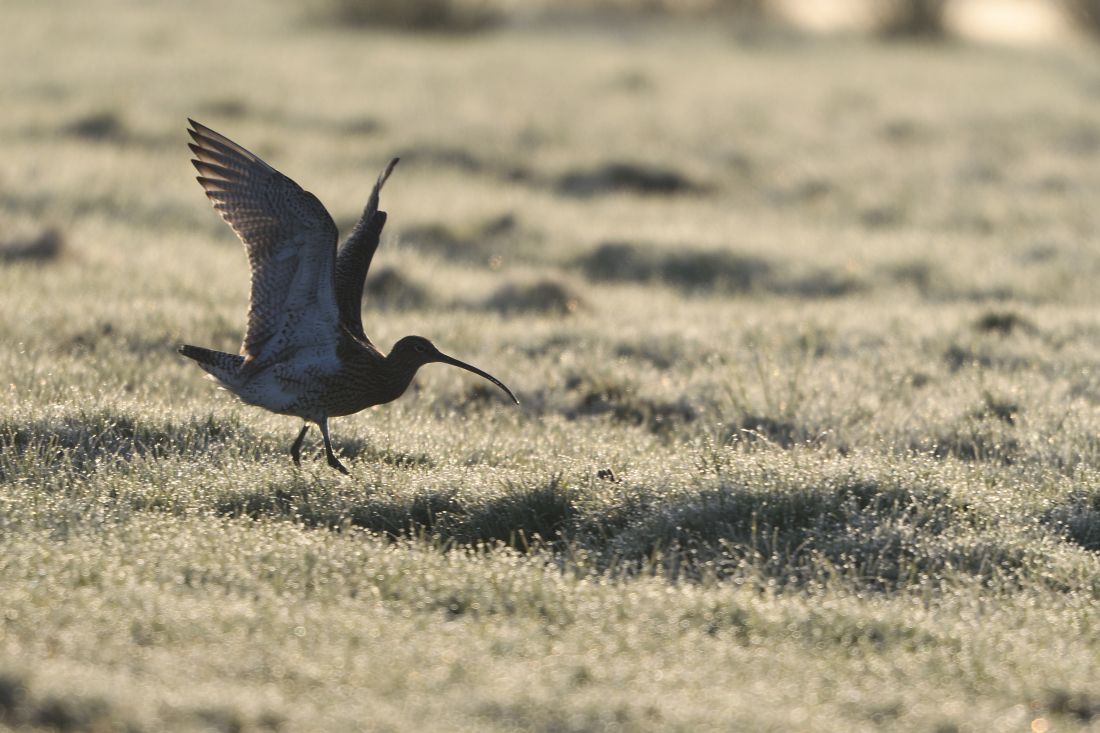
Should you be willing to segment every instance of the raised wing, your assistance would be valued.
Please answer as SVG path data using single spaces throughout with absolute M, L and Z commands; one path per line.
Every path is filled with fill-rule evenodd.
M 335 291 L 340 320 L 352 335 L 367 343 L 371 343 L 364 332 L 361 319 L 362 297 L 365 279 L 375 252 L 379 244 L 380 235 L 387 218 L 386 212 L 378 210 L 380 190 L 398 162 L 394 157 L 379 176 L 361 218 L 345 243 L 340 247 L 335 266 Z
M 267 365 L 300 348 L 331 345 L 334 351 L 338 338 L 339 318 L 334 289 L 334 264 L 338 231 L 331 217 L 318 199 L 251 153 L 211 129 L 190 120 L 194 142 L 190 147 L 198 159 L 192 161 L 209 199 L 245 245 L 251 268 L 251 292 L 248 325 L 241 352 L 246 358 L 246 367 Z

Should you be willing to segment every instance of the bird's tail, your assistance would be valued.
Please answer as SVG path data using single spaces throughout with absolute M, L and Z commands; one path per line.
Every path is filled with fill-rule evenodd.
M 232 389 L 238 375 L 245 360 L 243 356 L 227 353 L 190 345 L 184 345 L 177 349 L 179 353 L 194 360 L 216 381 L 222 386 Z

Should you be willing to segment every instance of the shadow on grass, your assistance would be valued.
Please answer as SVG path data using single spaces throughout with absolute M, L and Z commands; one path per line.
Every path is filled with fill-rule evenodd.
M 423 308 L 432 304 L 434 299 L 427 288 L 411 280 L 398 269 L 391 267 L 384 267 L 374 271 L 367 279 L 365 285 L 365 296 L 366 305 L 372 308 L 383 310 L 406 310 Z
M 64 127 L 63 131 L 67 134 L 80 139 L 96 142 L 103 142 L 110 141 L 119 142 L 127 140 L 131 135 L 121 117 L 112 111 L 104 110 L 80 117 Z
M 502 485 L 501 490 L 472 499 L 444 490 L 418 493 L 404 497 L 352 487 L 332 489 L 296 482 L 226 497 L 215 508 L 219 515 L 283 520 L 340 531 L 354 526 L 397 539 L 410 537 L 428 539 L 444 548 L 510 547 L 521 552 L 537 550 L 569 572 L 618 576 L 649 574 L 675 581 L 751 577 L 769 586 L 800 585 L 836 578 L 880 591 L 958 574 L 989 576 L 1021 568 L 1029 559 L 1024 546 L 983 537 L 978 531 L 973 508 L 960 504 L 938 487 L 906 486 L 858 477 L 822 479 L 811 484 L 768 481 L 772 486 L 711 484 L 710 488 L 680 490 L 609 483 L 583 489 L 559 476 L 538 483 Z
M 1007 336 L 1016 331 L 1020 331 L 1031 334 L 1038 334 L 1038 329 L 1027 319 L 1012 311 L 988 311 L 972 324 L 976 331 L 986 333 L 996 333 L 1002 336 Z
M 914 452 L 929 454 L 937 458 L 952 458 L 969 463 L 990 463 L 1011 466 L 1027 457 L 1017 430 L 1022 411 L 1021 406 L 1014 401 L 986 393 L 981 403 L 957 420 L 954 425 L 947 426 L 934 436 L 913 442 L 911 447 Z
M 755 573 L 784 585 L 841 576 L 873 586 L 887 587 L 962 565 L 977 570 L 983 560 L 964 557 L 932 541 L 964 522 L 965 511 L 940 490 L 883 485 L 877 481 L 855 478 L 849 481 L 825 481 L 823 485 L 795 485 L 762 490 L 742 485 L 704 490 L 686 500 L 657 502 L 629 519 L 609 542 L 608 548 L 627 571 L 643 571 L 673 577 L 723 577 L 738 574 L 750 566 Z
M 17 262 L 22 261 L 43 264 L 55 262 L 63 258 L 68 250 L 65 234 L 59 228 L 51 227 L 44 230 L 38 235 L 34 237 L 13 239 L 0 243 L 0 262 Z
M 744 292 L 760 285 L 772 274 L 773 269 L 770 263 L 762 259 L 724 251 L 698 251 L 682 248 L 674 252 L 661 252 L 654 248 L 623 242 L 609 242 L 601 245 L 592 252 L 580 258 L 577 263 L 588 277 L 595 280 L 637 282 L 662 282 L 684 290 L 714 290 L 730 292 Z
M 558 193 L 579 198 L 622 192 L 645 195 L 673 195 L 705 192 L 708 188 L 691 180 L 685 175 L 672 169 L 651 166 L 628 162 L 609 162 L 598 168 L 571 171 L 560 178 L 557 184 Z
M 521 313 L 529 313 L 564 316 L 576 311 L 583 306 L 583 298 L 566 284 L 547 277 L 536 282 L 523 284 L 511 283 L 501 287 L 483 303 L 482 307 L 506 315 Z
M 28 729 L 62 731 L 134 730 L 133 726 L 119 719 L 119 711 L 113 710 L 106 701 L 98 697 L 73 695 L 59 696 L 37 694 L 23 677 L 0 672 L 0 721 L 21 729 L 26 725 Z
M 1066 502 L 1050 509 L 1042 516 L 1043 522 L 1054 527 L 1065 540 L 1092 552 L 1100 551 L 1100 490 L 1079 490 L 1071 493 Z
M 810 442 L 814 433 L 805 426 L 786 419 L 754 414 L 749 414 L 741 417 L 740 421 L 735 421 L 728 432 L 727 441 L 733 442 L 737 441 L 752 442 L 761 441 L 773 444 L 785 450 L 797 444 L 804 444 Z
M 636 386 L 615 380 L 593 376 L 581 377 L 572 377 L 565 383 L 566 390 L 575 397 L 575 403 L 563 413 L 566 418 L 572 420 L 593 416 L 606 416 L 616 423 L 645 427 L 649 432 L 656 434 L 668 434 L 678 428 L 693 423 L 697 417 L 696 411 L 684 398 L 674 402 L 653 400 L 640 394 Z
M 448 546 L 504 545 L 525 551 L 534 546 L 563 549 L 577 523 L 577 511 L 574 506 L 575 491 L 568 488 L 559 476 L 542 483 L 528 484 L 505 483 L 503 491 L 491 497 L 475 501 L 464 500 L 445 490 L 418 493 L 404 500 L 387 495 L 353 491 L 349 493 L 312 488 L 299 481 L 271 487 L 269 491 L 241 493 L 221 500 L 214 509 L 219 516 L 288 519 L 308 526 L 340 530 L 356 526 L 394 539 L 409 537 L 429 537 Z
M 735 459 L 760 443 L 744 442 L 723 448 L 726 461 L 698 466 L 693 478 L 671 486 L 639 480 L 599 481 L 594 472 L 581 478 L 560 475 L 462 491 L 444 485 L 380 491 L 357 481 L 296 475 L 266 483 L 232 484 L 206 491 L 186 510 L 223 516 L 286 521 L 337 532 L 356 527 L 394 539 L 422 537 L 444 548 L 510 547 L 522 552 L 537 551 L 564 570 L 583 574 L 624 575 L 649 574 L 676 581 L 742 577 L 769 587 L 823 582 L 836 577 L 868 588 L 887 589 L 962 575 L 1002 579 L 1023 568 L 1048 564 L 1040 549 L 1008 532 L 989 531 L 1000 521 L 956 500 L 945 487 L 906 474 L 774 467 L 761 471 Z M 159 457 L 215 449 L 222 454 L 271 447 L 271 440 L 258 440 L 234 423 L 198 419 L 179 425 L 143 425 L 114 414 L 61 417 L 28 427 L 0 425 L 0 482 L 48 469 L 52 460 L 90 473 L 136 456 Z M 1079 493 L 1041 519 L 1067 541 L 1090 550 L 1100 549 L 1100 492 Z M 416 470 L 429 458 L 377 451 L 371 459 Z M 139 502 L 110 493 L 137 511 L 177 511 L 163 501 Z M 361 456 L 373 451 L 364 441 L 343 441 L 338 448 Z
M 486 5 L 456 3 L 451 0 L 405 0 L 401 2 L 391 2 L 387 0 L 327 0 L 312 5 L 314 20 L 352 28 L 375 28 L 382 27 L 405 32 L 427 32 L 445 34 L 463 34 L 486 30 L 502 23 L 505 17 L 498 11 Z
M 434 467 L 434 462 L 427 453 L 413 454 L 389 450 L 380 450 L 376 448 L 366 439 L 349 438 L 334 438 L 332 442 L 334 450 L 339 454 L 350 459 L 372 463 L 381 463 L 397 467 Z M 313 447 L 321 461 L 322 445 L 318 442 Z M 317 431 L 312 429 L 313 437 L 319 440 Z
M 235 420 L 216 419 L 212 416 L 178 422 L 139 420 L 131 416 L 99 411 L 17 422 L 10 418 L 0 423 L 0 451 L 6 458 L 0 465 L 0 480 L 9 480 L 20 471 L 17 463 L 33 458 L 37 468 L 62 463 L 77 471 L 91 473 L 104 466 L 111 466 L 140 457 L 161 458 L 171 455 L 186 455 L 208 452 L 216 448 L 224 452 L 227 446 L 256 446 L 262 443 L 255 433 Z
M 732 294 L 752 292 L 765 292 L 800 298 L 833 298 L 846 296 L 867 289 L 868 284 L 849 272 L 820 269 L 794 277 L 783 268 L 765 259 L 724 250 L 704 250 L 681 246 L 672 251 L 664 251 L 658 247 L 627 242 L 605 242 L 591 252 L 578 258 L 575 263 L 589 279 L 600 281 L 644 283 L 662 283 L 686 292 L 714 292 Z
M 532 254 L 529 247 L 522 246 L 534 235 L 522 229 L 514 214 L 504 214 L 500 216 L 459 226 L 435 223 L 406 227 L 400 231 L 400 241 L 411 246 L 424 253 L 434 255 L 451 261 L 473 263 L 499 268 L 507 258 L 525 259 L 524 255 Z
M 5 724 L 5 730 L 52 731 L 59 733 L 95 733 L 101 731 L 124 731 L 134 733 L 147 729 L 131 718 L 128 710 L 99 696 L 79 693 L 57 694 L 45 693 L 24 676 L 6 672 L 0 666 L 0 724 Z M 170 720 L 178 725 L 183 720 L 194 721 L 201 729 L 217 731 L 276 730 L 284 723 L 281 715 L 267 710 L 254 716 L 233 707 L 207 707 L 194 709 L 177 707 L 171 711 Z

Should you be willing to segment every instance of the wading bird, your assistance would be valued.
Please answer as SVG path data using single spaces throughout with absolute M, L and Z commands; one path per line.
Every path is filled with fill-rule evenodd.
M 305 423 L 290 450 L 295 464 L 300 465 L 300 450 L 310 424 L 316 424 L 322 433 L 328 465 L 348 474 L 332 450 L 327 420 L 398 399 L 406 390 L 419 368 L 427 363 L 444 363 L 470 371 L 496 384 L 518 405 L 518 400 L 502 382 L 483 371 L 440 352 L 432 342 L 422 336 L 405 336 L 385 355 L 365 336 L 361 319 L 361 303 L 365 278 L 386 220 L 386 213 L 378 210 L 380 190 L 399 159 L 393 159 L 378 178 L 360 221 L 338 251 L 338 231 L 330 215 L 318 199 L 251 153 L 210 129 L 189 119 L 197 178 L 215 207 L 244 243 L 251 269 L 251 293 L 247 329 L 239 356 L 184 344 L 178 352 L 196 361 L 216 382 L 248 404 L 303 419 Z

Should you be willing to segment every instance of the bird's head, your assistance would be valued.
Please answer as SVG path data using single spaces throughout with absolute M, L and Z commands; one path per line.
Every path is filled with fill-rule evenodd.
M 500 387 L 512 400 L 518 404 L 518 400 L 508 388 L 501 381 L 481 370 L 447 355 L 443 353 L 426 337 L 411 335 L 403 338 L 396 343 L 386 359 L 407 369 L 414 373 L 421 366 L 431 363 L 443 363 L 458 367 L 478 375 Z

